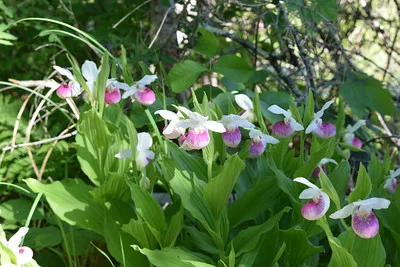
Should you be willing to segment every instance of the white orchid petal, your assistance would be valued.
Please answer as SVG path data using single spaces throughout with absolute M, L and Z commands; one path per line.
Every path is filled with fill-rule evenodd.
M 307 188 L 300 193 L 299 198 L 300 199 L 312 199 L 321 194 L 321 190 L 319 189 L 311 188 Z
M 145 75 L 142 79 L 137 82 L 137 86 L 142 89 L 147 85 L 152 83 L 153 82 L 157 79 L 157 75 Z
M 352 133 L 359 129 L 361 126 L 365 125 L 366 121 L 367 120 L 360 120 L 358 121 L 357 121 L 355 125 L 348 127 L 347 130 Z
M 335 165 L 339 165 L 338 164 L 335 160 L 328 158 L 324 158 L 320 161 L 319 165 L 323 165 L 327 163 L 334 163 Z
M 68 69 L 64 68 L 54 65 L 53 67 L 56 71 L 62 75 L 67 77 L 69 80 L 74 81 L 75 79 L 72 73 Z
M 207 121 L 201 124 L 209 130 L 216 132 L 223 133 L 226 131 L 226 130 L 223 124 L 220 123 L 215 121 Z
M 96 64 L 92 61 L 90 61 L 86 60 L 82 66 L 82 74 L 85 79 L 89 82 L 93 82 L 96 80 L 99 73 L 99 71 L 97 68 Z
M 186 129 L 190 127 L 194 127 L 197 125 L 192 125 L 194 124 L 190 121 L 192 120 L 187 119 L 185 120 L 180 120 L 175 122 L 175 126 L 173 127 L 178 128 L 182 128 Z
M 125 91 L 122 96 L 122 99 L 125 99 L 135 94 L 135 92 L 131 90 L 127 90 L 129 91 Z
M 137 149 L 140 150 L 144 150 L 150 148 L 152 144 L 152 138 L 150 134 L 146 132 L 140 132 L 142 133 L 138 133 L 138 142 Z
M 262 136 L 262 140 L 266 143 L 275 144 L 279 143 L 279 140 L 269 135 L 263 134 Z
M 125 91 L 129 91 L 130 90 L 130 86 L 128 84 L 120 82 L 114 82 L 113 84 L 118 88 Z
M 386 199 L 382 198 L 370 198 L 368 199 L 355 202 L 353 202 L 357 205 L 363 206 L 370 209 L 374 209 L 378 210 L 381 209 L 385 209 L 389 207 L 390 203 L 390 201 Z
M 400 175 L 400 168 L 395 171 L 391 170 L 390 173 L 391 178 L 395 178 Z
M 21 227 L 9 240 L 6 246 L 12 250 L 16 250 L 19 246 L 22 241 L 22 239 L 27 233 L 29 229 L 28 227 Z
M 238 105 L 244 110 L 248 111 L 253 109 L 253 104 L 251 100 L 247 95 L 243 94 L 237 94 L 239 95 L 235 95 L 235 100 Z
M 310 124 L 308 126 L 305 131 L 306 134 L 308 134 L 315 130 L 315 128 L 316 130 L 318 126 L 316 122 L 316 119 L 315 119 L 313 120 L 312 120 Z
M 246 128 L 246 129 L 250 130 L 249 135 L 250 138 L 252 139 L 257 136 L 261 136 L 263 133 L 260 131 L 256 129 L 252 129 Z
M 159 110 L 154 113 L 154 114 L 158 114 L 159 115 L 163 118 L 167 120 L 177 120 L 179 118 L 177 114 L 168 110 Z
M 240 127 L 250 129 L 255 127 L 256 126 L 247 120 L 242 119 L 240 116 L 237 117 L 241 118 L 236 121 L 234 121 L 234 124 L 238 127 Z
M 23 265 L 30 262 L 32 260 L 33 256 L 33 252 L 31 248 L 24 246 L 23 247 L 19 247 L 15 254 L 17 254 L 16 255 L 18 266 Z
M 273 105 L 268 108 L 269 111 L 275 114 L 282 114 L 286 117 L 291 117 L 291 114 L 287 111 L 276 105 Z
M 151 150 L 145 149 L 143 150 L 138 150 L 136 156 L 136 165 L 139 170 L 145 167 L 146 167 L 150 160 L 154 159 L 155 154 Z
M 292 180 L 299 183 L 301 183 L 308 186 L 308 187 L 313 188 L 319 190 L 321 190 L 318 187 L 305 178 L 303 177 L 299 177 Z
M 329 197 L 325 192 L 321 191 L 321 193 L 323 200 L 325 204 L 322 214 L 325 214 L 328 210 L 330 206 L 330 199 Z
M 353 214 L 353 213 L 357 207 L 358 206 L 354 203 L 351 203 L 345 206 L 341 209 L 333 213 L 329 216 L 330 218 L 335 219 L 345 218 Z
M 316 118 L 321 118 L 323 115 L 325 110 L 327 110 L 334 102 L 334 100 L 329 100 L 331 101 L 326 102 L 323 106 L 320 111 L 318 111 L 315 115 Z
M 304 130 L 304 127 L 293 118 L 290 118 L 289 123 L 293 130 L 296 131 L 300 131 Z
M 115 154 L 115 157 L 118 158 L 122 159 L 127 158 L 131 158 L 132 156 L 132 151 L 130 149 L 127 149 L 123 150 L 119 153 Z

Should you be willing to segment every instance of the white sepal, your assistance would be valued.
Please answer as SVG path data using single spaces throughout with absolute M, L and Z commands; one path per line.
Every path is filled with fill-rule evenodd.
M 74 81 L 75 79 L 72 73 L 68 69 L 64 68 L 54 65 L 53 67 L 56 71 L 62 75 L 67 77 L 69 80 Z
M 287 118 L 291 117 L 291 113 L 289 111 L 285 110 L 280 107 L 276 105 L 273 105 L 268 108 L 269 111 L 275 114 L 281 114 L 285 116 Z
M 321 194 L 321 190 L 319 189 L 311 188 L 307 188 L 300 193 L 299 198 L 300 199 L 313 199 Z
M 119 153 L 115 154 L 115 157 L 118 158 L 122 159 L 125 158 L 131 158 L 132 156 L 132 151 L 130 149 L 127 149 L 123 150 Z
M 345 206 L 341 209 L 333 213 L 329 216 L 330 218 L 335 219 L 345 218 L 353 214 L 355 210 L 358 207 L 353 203 L 351 203 Z
M 304 127 L 293 118 L 290 118 L 289 121 L 290 126 L 292 127 L 293 131 L 300 131 L 304 130 Z
M 22 239 L 27 233 L 29 229 L 28 227 L 21 227 L 9 240 L 7 244 L 7 247 L 14 251 L 15 250 L 17 249 L 22 241 Z
M 157 75 L 145 75 L 143 78 L 136 83 L 138 88 L 141 89 L 142 89 L 147 85 L 153 82 L 157 79 Z
M 207 121 L 201 124 L 209 130 L 220 133 L 222 133 L 226 132 L 226 131 L 225 127 L 221 123 L 214 121 Z
M 332 163 L 336 165 L 338 165 L 338 164 L 335 160 L 328 158 L 323 158 L 319 163 L 319 165 L 323 165 L 327 163 Z
M 319 111 L 315 114 L 315 118 L 321 118 L 323 115 L 325 110 L 327 110 L 334 102 L 334 100 L 329 100 L 331 101 L 326 102 L 323 106 L 320 111 Z
M 247 95 L 243 94 L 237 94 L 239 95 L 235 95 L 235 100 L 238 105 L 244 110 L 248 111 L 253 109 L 253 104 L 251 100 Z
M 317 129 L 318 126 L 317 121 L 316 119 L 313 119 L 306 129 L 305 132 L 307 134 L 309 134 L 310 133 L 316 129 Z
M 316 189 L 317 190 L 321 190 L 318 187 L 305 178 L 303 177 L 299 177 L 292 180 L 299 183 L 301 183 L 308 186 L 310 188 Z
M 355 125 L 352 126 L 350 125 L 347 126 L 347 131 L 351 133 L 353 133 L 357 130 L 362 126 L 365 125 L 366 121 L 367 120 L 361 120 L 357 121 Z
M 88 82 L 92 82 L 96 81 L 99 71 L 97 68 L 96 64 L 92 61 L 90 61 L 86 60 L 82 66 L 82 74 L 83 76 Z
M 390 203 L 390 201 L 386 199 L 382 198 L 370 198 L 368 199 L 354 202 L 355 205 L 359 206 L 363 206 L 370 209 L 374 209 L 378 210 L 381 209 L 385 209 L 389 207 Z

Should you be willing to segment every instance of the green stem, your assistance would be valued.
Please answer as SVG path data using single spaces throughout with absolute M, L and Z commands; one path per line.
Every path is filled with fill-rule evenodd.
M 28 227 L 33 216 L 34 212 L 35 211 L 39 201 L 43 194 L 44 193 L 39 193 L 36 197 L 32 206 L 28 215 L 27 220 L 25 224 L 25 227 Z
M 56 220 L 61 232 L 64 243 L 65 246 L 68 259 L 69 266 L 72 267 L 74 266 L 73 263 L 69 246 L 67 239 L 67 237 L 63 226 L 61 220 L 57 217 L 59 216 L 55 215 Z

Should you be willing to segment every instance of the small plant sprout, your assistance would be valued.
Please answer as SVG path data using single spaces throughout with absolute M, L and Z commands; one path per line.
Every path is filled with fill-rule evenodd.
M 256 117 L 253 111 L 253 103 L 249 97 L 247 95 L 243 94 L 237 94 L 239 95 L 235 95 L 235 102 L 244 110 L 241 114 L 242 117 L 250 122 L 254 122 L 256 119 Z
M 330 206 L 330 200 L 327 194 L 319 188 L 303 177 L 299 177 L 294 179 L 295 182 L 301 183 L 309 187 L 301 192 L 299 196 L 300 199 L 311 199 L 306 203 L 304 204 L 301 210 L 302 215 L 305 219 L 310 220 L 316 220 L 322 218 L 328 210 Z
M 225 145 L 229 147 L 236 148 L 239 144 L 241 140 L 241 134 L 239 128 L 240 127 L 246 128 L 250 128 L 251 129 L 255 127 L 253 124 L 246 119 L 240 116 L 232 114 L 228 114 L 230 115 L 223 115 L 221 120 L 217 121 L 223 124 L 226 130 L 222 135 Z
M 120 90 L 113 84 L 115 83 L 110 83 L 112 84 L 108 85 L 105 91 L 105 97 L 104 99 L 106 104 L 114 104 L 119 103 L 121 99 L 121 95 Z
M 146 132 L 140 132 L 142 133 L 138 133 L 138 142 L 136 152 L 136 166 L 138 170 L 140 170 L 145 167 L 146 167 L 150 160 L 154 159 L 155 153 L 149 149 L 152 145 L 152 139 L 150 134 Z M 126 149 L 115 155 L 116 158 L 131 158 L 132 156 L 132 152 L 130 149 Z
M 26 235 L 29 229 L 29 228 L 25 227 L 21 227 L 8 241 L 6 240 L 1 240 L 1 243 L 8 248 L 13 252 L 16 258 L 17 262 L 17 266 L 20 266 L 27 263 L 31 261 L 33 257 L 33 252 L 31 248 L 24 246 L 20 247 L 21 241 L 22 243 L 22 238 Z
M 344 134 L 343 139 L 346 144 L 351 145 L 357 148 L 361 148 L 362 146 L 362 141 L 359 139 L 355 137 L 354 132 L 360 128 L 361 126 L 365 125 L 366 120 L 358 120 L 355 125 L 351 126 L 352 125 L 348 125 L 346 129 L 346 133 Z
M 279 143 L 279 140 L 269 135 L 263 133 L 259 130 L 254 129 L 250 129 L 250 131 L 249 135 L 252 140 L 249 149 L 249 158 L 256 158 L 263 154 L 268 143 L 275 144 Z
M 312 177 L 316 178 L 317 180 L 319 177 L 320 170 L 319 166 L 321 166 L 321 168 L 326 175 L 327 171 L 325 165 L 325 164 L 330 163 L 334 163 L 332 164 L 338 165 L 338 164 L 335 160 L 327 158 L 323 158 L 319 163 L 317 167 L 313 170 Z
M 149 87 L 148 89 L 147 85 L 152 83 L 153 82 L 157 79 L 157 75 L 145 75 L 142 79 L 130 86 L 125 83 L 118 83 L 118 87 L 123 90 L 125 91 L 122 96 L 123 99 L 125 99 L 131 96 L 132 96 L 140 103 L 147 106 L 147 105 L 151 105 L 155 102 L 156 96 L 155 98 L 155 94 Z
M 170 121 L 170 123 L 164 127 L 163 132 L 164 136 L 169 139 L 175 139 L 184 134 L 185 132 L 185 128 L 180 127 L 176 127 L 175 124 L 180 120 L 184 119 L 183 113 L 184 114 L 188 115 L 191 111 L 183 107 L 178 107 L 178 112 L 176 113 L 172 112 L 168 110 L 159 110 L 154 113 L 159 115 L 165 119 Z
M 281 114 L 285 117 L 283 121 L 280 121 L 276 123 L 272 126 L 272 133 L 279 137 L 285 138 L 290 136 L 294 131 L 300 131 L 304 130 L 304 127 L 300 124 L 293 118 L 291 113 L 290 110 L 285 110 L 280 107 L 276 105 L 272 105 L 267 109 L 271 112 L 275 114 Z
M 67 98 L 79 96 L 81 93 L 81 88 L 80 84 L 76 81 L 74 76 L 73 75 L 68 69 L 57 66 L 53 66 L 54 69 L 60 74 L 67 77 L 69 81 L 66 85 L 65 83 L 61 84 L 58 84 L 58 86 L 56 90 L 56 92 L 59 97 L 64 99 Z
M 391 170 L 390 171 L 390 176 L 386 181 L 384 187 L 389 193 L 394 194 L 398 185 L 399 185 L 399 181 L 395 178 L 400 175 L 400 168 L 395 171 Z
M 390 201 L 386 199 L 382 198 L 370 198 L 365 200 L 360 200 L 349 204 L 329 216 L 330 218 L 335 219 L 345 218 L 352 215 L 352 227 L 355 233 L 359 236 L 363 238 L 373 238 L 379 231 L 379 223 L 376 216 L 372 210 L 373 209 L 385 209 L 389 207 Z
M 321 118 L 323 117 L 324 111 L 328 109 L 334 101 L 332 100 L 331 100 L 326 103 L 325 103 L 321 109 L 321 110 L 314 114 L 314 118 L 308 126 L 305 131 L 306 134 L 313 133 L 322 139 L 326 139 L 332 137 L 336 135 L 336 127 L 332 124 L 327 122 L 323 122 Z
M 181 136 L 180 140 L 181 147 L 187 150 L 198 150 L 203 148 L 208 145 L 210 141 L 210 137 L 208 131 L 209 130 L 216 132 L 223 133 L 226 131 L 224 126 L 220 123 L 215 121 L 208 120 L 208 117 L 205 117 L 196 112 L 189 112 L 187 115 L 189 119 L 178 120 L 174 125 L 175 129 L 181 128 L 185 129 L 189 128 L 189 130 L 186 134 Z

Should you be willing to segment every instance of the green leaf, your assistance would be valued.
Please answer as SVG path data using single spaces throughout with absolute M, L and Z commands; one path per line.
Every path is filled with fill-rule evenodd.
M 192 85 L 197 79 L 201 73 L 207 70 L 204 66 L 200 64 L 190 60 L 185 60 L 174 65 L 174 67 L 170 71 L 168 75 L 168 80 L 169 80 L 172 91 L 176 93 L 180 93 Z
M 287 258 L 289 262 L 289 266 L 301 266 L 305 259 L 311 256 L 324 250 L 322 246 L 316 247 L 309 241 L 307 237 L 307 233 L 303 230 L 295 228 L 291 228 L 284 231 L 281 230 L 281 236 L 283 241 L 286 245 L 286 249 L 285 251 Z
M 211 237 L 205 233 L 202 232 L 196 229 L 195 227 L 191 226 L 186 226 L 185 229 L 189 234 L 190 238 L 193 242 L 195 246 L 202 250 L 211 254 L 213 254 L 217 255 L 218 253 L 218 249 L 216 248 L 214 243 Z
M 61 233 L 59 229 L 53 226 L 47 226 L 49 227 L 37 228 L 31 227 L 28 232 L 24 240 L 24 245 L 39 250 L 46 247 L 50 247 L 55 246 L 59 244 L 63 241 Z
M 102 206 L 96 202 L 91 193 L 92 188 L 79 179 L 64 179 L 62 182 L 56 181 L 50 184 L 43 184 L 34 179 L 30 178 L 25 180 L 24 180 L 32 191 L 39 193 L 43 193 L 46 197 L 52 209 L 57 216 L 64 221 L 72 225 L 76 225 L 83 228 L 97 232 L 101 234 L 103 233 L 104 212 Z
M 340 209 L 341 207 L 340 203 L 341 203 L 337 192 L 331 181 L 326 175 L 324 171 L 320 167 L 319 178 L 320 182 L 322 191 L 324 191 L 334 203 L 335 204 L 337 209 Z
M 234 186 L 239 176 L 240 172 L 244 169 L 245 165 L 236 153 L 228 159 L 224 164 L 221 172 L 206 185 L 203 192 L 204 198 L 207 202 L 215 219 L 219 221 L 222 211 L 226 209 L 229 198 L 232 192 Z
M 354 72 L 347 74 L 347 78 L 340 88 L 340 92 L 344 99 L 350 106 L 355 114 L 361 117 L 365 114 L 365 109 L 369 108 L 377 111 L 384 115 L 393 115 L 394 111 L 394 104 L 392 100 L 392 96 L 390 92 L 383 87 L 382 83 L 374 78 L 363 73 Z
M 2 203 L 0 206 L 0 217 L 4 218 L 8 223 L 15 222 L 20 222 L 24 224 L 27 218 L 34 201 L 23 198 L 17 199 L 11 199 Z M 32 219 L 35 220 L 44 219 L 43 210 L 39 209 L 35 209 Z
M 4 32 L 0 31 L 0 39 L 7 40 L 16 40 L 17 38 L 17 37 L 13 35 L 6 32 Z
M 308 178 L 311 177 L 313 171 L 317 166 L 322 159 L 325 158 L 330 158 L 330 157 L 333 153 L 335 145 L 335 141 L 336 140 L 332 139 L 328 141 L 328 143 L 315 153 L 311 153 L 311 157 L 309 161 L 302 167 L 299 169 L 294 173 L 294 177 L 304 177 Z
M 304 113 L 303 125 L 305 129 L 306 129 L 314 117 L 314 110 L 315 106 L 313 94 L 311 89 L 309 89 L 307 100 Z
M 166 224 L 165 217 L 163 211 L 158 203 L 155 198 L 153 198 L 149 192 L 145 190 L 141 187 L 131 182 L 127 182 L 131 190 L 131 195 L 134 202 L 137 213 L 143 218 L 147 225 L 154 235 L 157 240 L 158 240 L 159 244 L 162 244 L 162 235 L 166 228 Z
M 250 66 L 245 59 L 234 55 L 227 55 L 225 56 L 221 56 L 218 61 L 213 67 L 213 71 L 220 73 L 236 82 L 246 82 L 254 72 L 253 67 Z
M 218 49 L 218 40 L 213 33 L 203 28 L 198 28 L 200 35 L 201 36 L 196 39 L 196 44 L 192 49 L 210 58 L 215 55 Z
M 249 227 L 239 232 L 238 235 L 233 238 L 232 242 L 236 252 L 237 257 L 256 248 L 262 235 L 263 234 L 271 230 L 280 219 L 284 213 L 288 212 L 292 208 L 286 207 L 275 215 L 262 224 L 260 225 Z
M 340 163 L 338 167 L 337 167 L 328 175 L 329 179 L 333 185 L 338 195 L 340 201 L 344 201 L 345 195 L 347 188 L 348 182 L 350 175 L 350 166 L 348 162 L 344 161 Z
M 150 250 L 146 248 L 142 248 L 142 249 L 137 246 L 132 246 L 135 250 L 139 251 L 147 257 L 152 264 L 156 266 L 171 267 L 188 267 L 192 266 L 205 267 L 211 267 L 216 266 L 204 262 L 202 258 L 198 257 L 195 253 L 182 249 L 178 247 L 172 248 L 165 248 L 161 250 Z
M 163 237 L 163 247 L 173 247 L 175 244 L 177 238 L 181 232 L 182 229 L 184 225 L 184 211 L 183 206 L 182 206 L 180 201 L 177 201 L 173 203 L 174 204 L 168 206 L 165 211 L 167 220 L 168 220 L 168 225 Z M 172 216 L 170 214 L 173 212 Z
M 241 223 L 250 219 L 254 219 L 268 208 L 272 207 L 276 199 L 281 191 L 277 185 L 276 180 L 268 177 L 265 177 L 262 181 L 246 192 L 243 196 L 236 200 L 228 207 L 229 219 L 231 227 L 236 227 Z M 254 205 L 255 202 L 258 205 Z
M 101 63 L 99 74 L 96 80 L 95 85 L 95 90 L 96 100 L 98 104 L 98 108 L 99 112 L 101 115 L 103 114 L 105 102 L 104 101 L 104 97 L 106 89 L 107 81 L 108 78 L 110 73 L 109 58 L 109 54 L 110 53 L 106 52 L 103 54 L 102 61 L 102 65 Z
M 350 194 L 348 198 L 348 203 L 350 203 L 367 198 L 371 192 L 372 188 L 371 182 L 369 177 L 364 166 L 360 163 L 357 179 L 355 188 Z
M 355 261 L 357 262 L 358 266 L 367 267 L 384 266 L 386 261 L 386 253 L 379 234 L 373 238 L 367 239 L 361 238 L 352 232 L 345 232 L 338 236 L 343 246 L 352 248 L 348 251 L 353 255 Z M 353 238 L 353 243 L 351 244 L 352 240 Z

